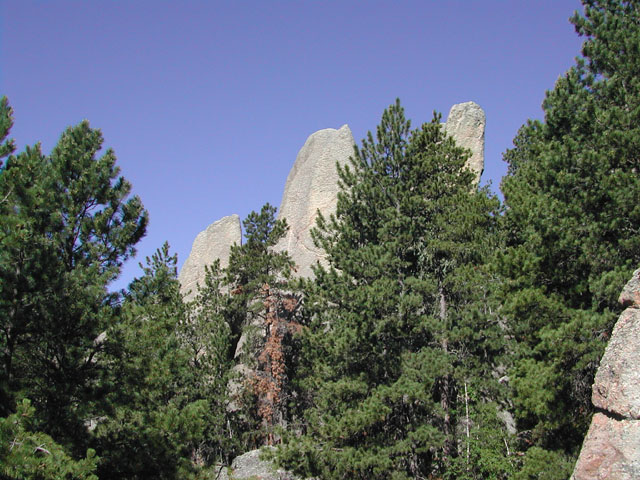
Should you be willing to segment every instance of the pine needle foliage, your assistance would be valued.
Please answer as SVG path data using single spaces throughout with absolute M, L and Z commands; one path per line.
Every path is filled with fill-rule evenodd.
M 28 399 L 23 399 L 17 407 L 16 413 L 0 419 L 0 477 L 7 480 L 45 480 L 54 479 L 77 480 L 97 480 L 95 473 L 98 458 L 93 450 L 89 449 L 85 458 L 75 460 L 69 456 L 63 447 L 58 444 L 49 436 L 41 432 L 32 431 L 32 426 L 35 410 Z
M 85 419 L 100 394 L 100 365 L 94 360 L 101 347 L 95 340 L 114 320 L 111 297 L 106 286 L 118 276 L 122 263 L 135 252 L 135 245 L 146 232 L 147 215 L 138 196 L 129 197 L 131 186 L 119 173 L 114 152 L 110 148 L 99 156 L 103 141 L 101 133 L 85 121 L 64 131 L 50 155 L 43 155 L 38 144 L 14 155 L 12 141 L 2 143 L 1 154 L 7 156 L 0 170 L 0 349 L 2 353 L 0 372 L 0 412 L 5 415 L 12 411 L 17 400 L 28 396 L 35 406 L 34 422 L 61 443 L 76 448 L 79 455 L 86 450 L 81 439 L 86 439 Z M 0 104 L 0 132 L 5 139 L 12 122 L 8 105 L 4 98 Z
M 536 458 L 576 456 L 593 412 L 590 387 L 614 322 L 620 310 L 617 300 L 618 294 L 640 261 L 640 62 L 640 5 L 636 1 L 585 0 L 583 14 L 576 13 L 571 20 L 578 34 L 585 38 L 582 55 L 546 96 L 543 104 L 544 122 L 530 121 L 520 129 L 512 148 L 504 156 L 510 168 L 502 183 L 506 206 L 505 223 L 508 247 L 498 265 L 507 280 L 503 310 L 518 343 L 518 356 L 512 375 L 519 427 L 537 449 Z
M 491 277 L 484 265 L 495 243 L 498 201 L 485 190 L 476 190 L 473 173 L 464 167 L 469 154 L 444 133 L 439 117 L 413 131 L 398 100 L 384 112 L 375 139 L 370 132 L 345 167 L 338 166 L 341 187 L 336 214 L 327 219 L 320 217 L 313 237 L 328 254 L 329 268 L 316 267 L 315 280 L 307 285 L 305 304 L 309 322 L 302 339 L 299 393 L 302 404 L 301 435 L 289 435 L 277 453 L 280 463 L 304 475 L 322 478 L 403 479 L 443 475 L 465 450 L 464 443 L 472 441 L 471 434 L 460 436 L 462 389 L 465 384 L 480 405 L 497 398 L 499 389 L 489 374 L 505 348 L 497 316 L 490 314 Z

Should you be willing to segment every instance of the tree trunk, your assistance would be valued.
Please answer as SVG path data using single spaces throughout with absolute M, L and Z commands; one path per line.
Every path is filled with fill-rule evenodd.
M 448 373 L 441 379 L 441 405 L 444 412 L 443 432 L 445 436 L 445 441 L 443 447 L 443 456 L 445 460 L 449 460 L 451 456 L 455 454 L 455 438 L 454 440 L 455 426 L 452 425 L 451 410 L 452 379 Z M 441 286 L 439 292 L 439 317 L 442 323 L 443 329 L 441 341 L 441 347 L 444 353 L 448 353 L 448 338 L 447 315 L 447 304 L 445 295 Z

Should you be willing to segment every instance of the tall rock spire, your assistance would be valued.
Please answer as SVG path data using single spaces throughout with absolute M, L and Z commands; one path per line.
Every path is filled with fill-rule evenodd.
M 296 265 L 296 276 L 307 277 L 312 275 L 311 267 L 318 261 L 323 261 L 324 253 L 314 245 L 310 232 L 315 225 L 318 210 L 326 217 L 335 212 L 337 204 L 338 184 L 337 164 L 345 164 L 353 153 L 355 143 L 349 126 L 345 125 L 338 129 L 324 129 L 311 134 L 299 152 L 287 179 L 279 211 L 278 219 L 286 219 L 289 226 L 287 234 L 275 247 L 276 251 L 288 251 Z
M 181 290 L 186 299 L 192 299 L 196 292 L 198 284 L 204 286 L 205 266 L 211 265 L 218 258 L 222 267 L 227 267 L 229 259 L 230 247 L 234 244 L 241 245 L 241 229 L 239 216 L 235 214 L 223 218 L 213 223 L 203 231 L 198 234 L 194 240 L 190 254 L 180 270 L 179 279 Z
M 476 175 L 476 184 L 478 184 L 484 168 L 484 156 L 485 130 L 486 120 L 484 111 L 479 105 L 471 101 L 453 105 L 450 110 L 445 126 L 446 132 L 455 139 L 457 144 L 462 147 L 471 150 L 472 154 L 467 163 L 468 168 L 472 170 Z

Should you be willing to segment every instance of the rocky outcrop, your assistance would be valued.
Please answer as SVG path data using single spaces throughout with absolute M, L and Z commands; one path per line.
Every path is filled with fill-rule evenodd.
M 591 425 L 584 442 L 582 450 L 571 479 L 576 480 L 630 480 L 640 478 L 640 463 L 638 457 L 638 451 L 640 447 L 640 426 L 637 421 L 613 418 L 603 413 L 596 413 L 593 417 Z
M 196 236 L 189 256 L 183 265 L 179 275 L 181 291 L 187 300 L 193 297 L 196 293 L 198 284 L 203 285 L 205 273 L 205 266 L 211 265 L 218 258 L 222 267 L 227 267 L 229 258 L 230 248 L 233 244 L 241 244 L 241 229 L 239 216 L 234 214 L 223 218 L 213 223 L 203 231 Z
M 484 168 L 484 143 L 486 121 L 484 112 L 480 106 L 473 101 L 452 105 L 445 126 L 446 132 L 455 139 L 457 144 L 462 147 L 471 150 L 472 154 L 467 163 L 468 168 L 474 172 L 476 176 L 476 184 L 478 184 Z
M 278 218 L 287 220 L 289 230 L 286 235 L 275 247 L 275 251 L 288 251 L 296 265 L 295 275 L 299 277 L 311 277 L 313 265 L 324 260 L 326 254 L 314 245 L 310 232 L 315 225 L 318 210 L 326 217 L 334 213 L 337 205 L 338 179 L 336 164 L 345 164 L 353 153 L 355 143 L 349 126 L 345 125 L 338 129 L 324 129 L 310 135 L 299 152 L 287 179 L 279 211 Z M 223 267 L 227 265 L 230 245 L 241 242 L 240 220 L 236 214 L 215 222 L 197 236 L 193 244 L 192 250 L 180 273 L 181 291 L 190 299 L 195 293 L 197 284 L 204 280 L 204 266 L 210 264 L 216 259 L 220 259 Z M 451 109 L 444 127 L 460 146 L 470 149 L 472 153 L 467 165 L 476 175 L 477 184 L 484 168 L 484 146 L 485 114 L 481 107 L 472 101 L 454 105 Z
M 640 341 L 640 269 L 635 271 L 632 278 L 625 287 L 619 300 L 623 305 L 628 307 L 620 316 L 615 326 L 595 377 L 592 393 L 592 401 L 598 412 L 594 415 L 571 480 L 604 479 L 628 480 L 640 478 Z
M 638 269 L 634 274 L 629 282 L 625 286 L 619 298 L 619 302 L 625 307 L 631 307 L 640 308 L 640 274 Z
M 299 152 L 287 179 L 278 215 L 278 219 L 286 219 L 289 229 L 286 235 L 275 247 L 276 251 L 288 251 L 296 265 L 295 276 L 308 277 L 312 274 L 311 266 L 324 259 L 324 253 L 313 242 L 310 232 L 315 225 L 318 210 L 327 217 L 336 211 L 338 188 L 338 177 L 336 164 L 345 164 L 353 153 L 355 143 L 349 126 L 345 125 L 338 129 L 324 129 L 310 135 Z
M 338 179 L 336 164 L 345 164 L 353 153 L 354 141 L 349 126 L 345 125 L 339 129 L 323 129 L 311 135 L 299 152 L 287 179 L 279 211 L 279 219 L 286 219 L 289 226 L 288 234 L 275 247 L 276 251 L 288 251 L 296 265 L 295 275 L 301 277 L 311 277 L 313 265 L 324 260 L 324 252 L 314 245 L 310 232 L 315 225 L 318 210 L 326 217 L 334 213 L 337 205 Z M 485 115 L 481 107 L 473 101 L 454 105 L 450 110 L 445 127 L 447 133 L 453 137 L 460 146 L 471 150 L 472 154 L 467 164 L 474 173 L 478 184 L 484 168 L 484 149 Z
M 640 310 L 637 303 L 635 307 L 627 308 L 620 316 L 614 328 L 611 338 L 603 356 L 595 378 L 592 395 L 592 401 L 595 407 L 611 413 L 614 416 L 636 420 L 640 419 L 640 341 Z
M 219 467 L 219 471 L 218 480 L 252 480 L 256 479 L 267 480 L 295 480 L 298 478 L 292 474 L 283 470 L 277 470 L 271 462 L 260 459 L 261 450 L 253 450 L 239 456 L 234 459 L 230 468 L 223 467 Z

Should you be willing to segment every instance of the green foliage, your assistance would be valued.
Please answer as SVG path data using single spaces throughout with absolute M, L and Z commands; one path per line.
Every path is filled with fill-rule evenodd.
M 305 303 L 309 326 L 304 335 L 299 374 L 299 398 L 303 400 L 304 435 L 289 435 L 277 454 L 280 463 L 300 473 L 327 478 L 412 478 L 445 472 L 458 454 L 458 429 L 462 385 L 468 384 L 477 392 L 475 404 L 497 396 L 499 387 L 490 374 L 505 346 L 496 315 L 490 315 L 492 279 L 485 267 L 487 255 L 495 245 L 497 200 L 474 186 L 472 173 L 464 167 L 469 152 L 461 149 L 441 129 L 439 116 L 413 132 L 398 102 L 385 111 L 374 141 L 371 132 L 346 166 L 338 168 L 341 184 L 336 215 L 328 219 L 320 218 L 314 238 L 327 252 L 331 269 L 316 268 L 316 280 L 307 285 Z M 493 434 L 502 435 L 500 427 Z
M 2 167 L 2 163 L 1 159 L 5 158 L 15 151 L 15 144 L 13 140 L 7 138 L 13 125 L 13 110 L 9 105 L 7 97 L 2 97 L 0 100 L 0 167 Z
M 244 244 L 232 246 L 226 276 L 227 287 L 231 292 L 231 301 L 227 310 L 227 318 L 231 328 L 234 351 L 242 334 L 245 340 L 236 359 L 252 371 L 237 380 L 240 386 L 236 401 L 242 405 L 241 413 L 245 423 L 242 429 L 246 432 L 245 446 L 252 447 L 274 443 L 274 427 L 283 425 L 288 421 L 287 401 L 290 395 L 288 367 L 292 364 L 291 357 L 295 349 L 292 334 L 297 325 L 296 320 L 299 302 L 297 287 L 291 283 L 291 274 L 294 264 L 286 251 L 274 252 L 273 248 L 285 234 L 288 228 L 285 220 L 279 220 L 275 218 L 276 208 L 266 203 L 259 213 L 251 212 L 243 222 L 244 230 Z
M 231 331 L 228 321 L 231 299 L 228 288 L 224 282 L 225 274 L 217 261 L 207 269 L 204 285 L 200 287 L 194 300 L 187 305 L 188 315 L 186 322 L 182 323 L 178 331 L 182 346 L 187 352 L 190 365 L 193 371 L 194 386 L 198 396 L 208 402 L 208 412 L 203 439 L 196 449 L 197 456 L 209 464 L 219 460 L 229 464 L 234 456 L 239 452 L 243 445 L 241 436 L 243 424 L 236 414 L 230 412 L 229 382 L 233 379 L 233 349 L 231 341 Z
M 576 14 L 572 19 L 578 33 L 585 37 L 581 58 L 556 84 L 544 100 L 545 122 L 530 122 L 523 126 L 514 141 L 514 148 L 504 155 L 510 170 L 502 184 L 507 209 L 504 224 L 509 246 L 498 264 L 501 271 L 509 280 L 504 297 L 504 310 L 518 342 L 518 360 L 512 376 L 520 428 L 531 432 L 533 443 L 547 449 L 575 454 L 581 444 L 592 410 L 590 399 L 592 381 L 607 338 L 619 310 L 617 296 L 631 273 L 640 263 L 640 178 L 637 174 L 640 156 L 640 56 L 640 9 L 637 2 L 586 0 L 584 16 Z
M 261 302 L 255 301 L 264 285 L 272 285 L 279 288 L 285 286 L 290 274 L 293 264 L 286 252 L 275 252 L 271 249 L 285 233 L 288 228 L 285 220 L 276 220 L 275 215 L 276 208 L 267 203 L 262 208 L 259 213 L 252 211 L 243 222 L 244 232 L 244 244 L 231 246 L 229 264 L 225 272 L 225 283 L 232 292 L 232 300 L 227 313 L 227 320 L 231 328 L 232 336 L 232 345 L 235 347 L 244 329 L 249 325 L 256 322 L 256 317 L 260 315 L 263 308 Z
M 29 396 L 36 407 L 36 424 L 59 441 L 74 445 L 82 452 L 85 435 L 84 419 L 89 413 L 93 400 L 99 396 L 100 367 L 93 359 L 101 347 L 95 340 L 114 320 L 106 285 L 117 276 L 123 261 L 134 253 L 134 245 L 145 233 L 147 216 L 138 197 L 127 199 L 131 185 L 118 174 L 113 151 L 108 149 L 100 158 L 96 156 L 102 145 L 102 134 L 83 122 L 66 130 L 49 156 L 43 155 L 38 145 L 7 158 L 0 172 L 0 343 L 3 365 L 0 370 L 1 412 L 6 415 L 12 410 L 15 398 Z M 11 123 L 7 103 L 2 100 L 3 136 Z M 3 153 L 11 152 L 10 142 L 4 144 Z
M 176 275 L 176 257 L 170 255 L 166 244 L 147 260 L 143 276 L 133 281 L 123 304 L 119 322 L 107 332 L 105 357 L 100 359 L 108 366 L 111 374 L 107 416 L 97 420 L 94 443 L 101 453 L 100 478 L 155 478 L 172 479 L 195 478 L 201 468 L 220 458 L 223 450 L 229 450 L 224 395 L 229 372 L 228 353 L 228 330 L 218 311 L 219 289 L 216 283 L 219 273 L 214 265 L 207 276 L 206 285 L 190 305 L 183 304 Z
M 462 417 L 462 433 L 460 437 L 461 447 L 459 456 L 453 459 L 443 476 L 444 478 L 454 480 L 470 479 L 477 480 L 502 479 L 511 478 L 515 472 L 517 465 L 513 455 L 515 444 L 515 438 L 504 431 L 503 420 L 496 414 L 499 406 L 494 403 L 479 402 L 474 397 L 473 392 L 469 392 L 469 417 Z
M 227 270 L 227 282 L 231 285 L 242 288 L 242 293 L 247 295 L 254 294 L 266 283 L 274 280 L 274 276 L 280 275 L 284 278 L 289 278 L 292 263 L 286 252 L 278 253 L 270 250 L 286 232 L 288 228 L 285 220 L 277 220 L 275 216 L 276 208 L 267 203 L 261 209 L 260 213 L 252 211 L 243 222 L 244 232 L 244 243 L 240 245 L 232 245 L 230 255 L 229 266 Z
M 514 480 L 565 480 L 570 477 L 573 470 L 574 462 L 572 458 L 562 454 L 561 452 L 545 450 L 539 447 L 533 447 L 527 451 L 522 467 L 514 477 Z
M 77 461 L 72 459 L 62 447 L 46 434 L 32 430 L 32 424 L 34 416 L 34 409 L 26 398 L 18 405 L 17 412 L 5 418 L 0 418 L 0 476 L 5 479 L 36 480 L 98 480 L 94 474 L 98 459 L 93 450 L 88 450 L 85 458 Z

